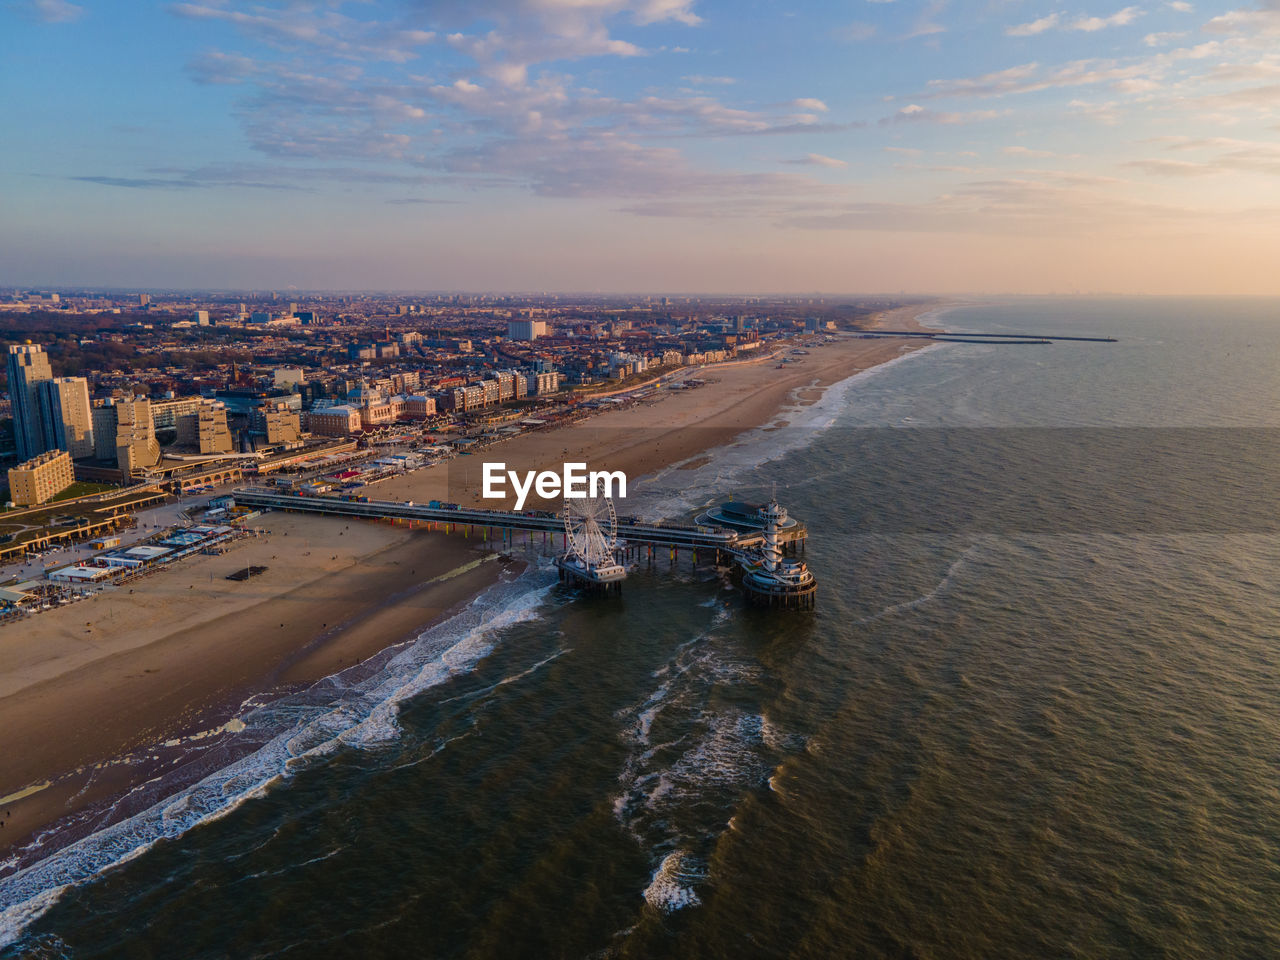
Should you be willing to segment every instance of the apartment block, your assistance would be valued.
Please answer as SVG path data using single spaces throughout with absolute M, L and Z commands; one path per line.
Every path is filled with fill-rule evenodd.
M 68 451 L 52 450 L 41 454 L 8 471 L 10 498 L 18 507 L 45 503 L 72 485 L 74 478 L 72 460 Z

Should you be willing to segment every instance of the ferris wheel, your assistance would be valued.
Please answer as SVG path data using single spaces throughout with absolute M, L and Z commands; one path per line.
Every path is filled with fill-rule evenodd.
M 598 567 L 614 563 L 613 552 L 616 545 L 617 521 L 612 498 L 597 496 L 582 498 L 565 499 L 562 515 L 568 552 L 574 555 L 589 567 Z

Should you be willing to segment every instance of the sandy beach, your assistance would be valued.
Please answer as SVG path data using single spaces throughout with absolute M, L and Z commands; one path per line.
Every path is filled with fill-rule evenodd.
M 515 471 L 558 469 L 566 461 L 588 462 L 590 469 L 622 470 L 630 478 L 638 478 L 685 460 L 696 467 L 699 453 L 726 443 L 742 432 L 767 424 L 789 405 L 807 406 L 816 402 L 830 385 L 927 345 L 924 341 L 905 338 L 842 339 L 813 349 L 778 370 L 780 358 L 792 355 L 789 348 L 755 360 L 690 369 L 684 377 L 705 380 L 707 385 L 686 391 L 661 391 L 653 401 L 596 415 L 585 421 L 548 431 L 527 433 L 486 450 L 479 456 L 459 457 L 444 465 L 384 481 L 371 488 L 370 495 L 382 499 L 425 501 L 439 499 L 489 507 L 514 508 L 514 501 L 481 498 L 482 462 L 499 460 Z M 916 318 L 941 306 L 933 303 L 890 310 L 874 318 L 870 326 L 920 330 Z M 524 509 L 558 509 L 559 501 L 542 501 L 531 495 Z
M 220 556 L 195 558 L 98 597 L 0 627 L 0 724 L 7 746 L 0 754 L 0 850 L 19 844 L 54 821 L 101 803 L 163 770 L 155 746 L 232 722 L 245 701 L 298 689 L 361 662 L 390 645 L 406 640 L 495 581 L 502 570 L 498 562 L 477 562 L 476 541 L 389 525 L 292 514 L 270 514 L 255 522 L 266 532 Z M 226 580 L 227 575 L 250 565 L 267 566 L 266 572 L 244 581 Z
M 61 833 L 20 857 L 26 863 L 93 825 L 96 812 L 175 761 L 162 745 L 233 722 L 245 702 L 305 687 L 414 636 L 496 580 L 503 570 L 498 560 L 479 562 L 476 541 L 394 526 L 305 515 L 271 514 L 254 521 L 265 533 L 220 556 L 196 558 L 98 597 L 0 627 L 0 726 L 7 746 L 0 756 L 0 860 L 57 822 Z M 829 385 L 925 345 L 905 338 L 865 339 L 843 337 L 779 368 L 778 356 L 688 371 L 706 384 L 687 391 L 661 391 L 654 401 L 603 414 L 565 428 L 526 434 L 477 455 L 379 483 L 368 492 L 379 499 L 449 499 L 479 502 L 481 462 L 502 459 L 512 469 L 547 469 L 575 459 L 637 478 L 682 461 L 773 420 L 790 404 L 812 405 Z M 915 317 L 940 306 L 935 303 L 890 310 L 873 322 L 896 328 L 916 328 Z M 267 572 L 244 581 L 226 580 L 227 575 L 251 565 L 267 566 Z

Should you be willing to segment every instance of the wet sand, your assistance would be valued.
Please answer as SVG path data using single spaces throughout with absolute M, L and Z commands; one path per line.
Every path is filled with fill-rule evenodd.
M 7 746 L 0 754 L 0 852 L 58 820 L 89 809 L 155 776 L 172 757 L 160 758 L 156 745 L 221 726 L 236 717 L 245 701 L 298 689 L 358 663 L 412 636 L 495 581 L 501 572 L 498 562 L 477 562 L 476 541 L 388 525 L 293 514 L 269 514 L 255 522 L 268 533 L 220 556 L 195 558 L 109 593 L 0 627 L 0 726 Z M 227 581 L 226 575 L 251 565 L 265 565 L 268 571 L 244 581 Z
M 633 480 L 680 462 L 695 467 L 702 452 L 726 443 L 744 431 L 771 423 L 790 405 L 806 406 L 815 403 L 831 384 L 925 346 L 926 342 L 908 338 L 860 339 L 846 336 L 834 343 L 808 348 L 808 355 L 792 355 L 792 344 L 768 358 L 687 370 L 682 378 L 707 380 L 706 385 L 686 391 L 659 390 L 654 399 L 622 410 L 600 413 L 583 422 L 551 430 L 523 434 L 472 456 L 460 456 L 445 464 L 386 480 L 368 488 L 368 496 L 380 499 L 426 501 L 435 499 L 496 508 L 514 508 L 513 496 L 504 501 L 482 498 L 482 463 L 500 460 L 516 471 L 559 469 L 565 461 L 586 462 L 590 469 L 620 470 Z M 915 318 L 940 306 L 936 303 L 886 311 L 872 323 L 898 329 L 921 329 Z M 559 509 L 558 501 L 543 501 L 531 495 L 523 509 Z M 796 362 L 777 367 L 783 357 L 795 356 Z

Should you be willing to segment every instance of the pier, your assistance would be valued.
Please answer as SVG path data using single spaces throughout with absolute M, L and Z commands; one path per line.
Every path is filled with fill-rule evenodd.
M 1115 337 L 1071 335 L 1054 335 L 1035 333 L 1000 333 L 978 332 L 944 331 L 862 330 L 857 332 L 860 337 L 908 337 L 945 340 L 951 342 L 974 342 L 1051 343 L 1057 341 L 1098 342 L 1118 343 Z
M 424 522 L 438 526 L 476 531 L 529 531 L 563 535 L 564 523 L 560 514 L 541 511 L 515 512 L 511 511 L 424 505 L 398 501 L 365 499 L 353 500 L 330 496 L 300 495 L 258 488 L 241 488 L 232 493 L 237 504 L 288 511 L 309 512 L 330 515 Z M 631 522 L 624 518 L 618 521 L 618 535 L 627 542 L 688 549 L 732 551 L 759 542 L 759 537 L 741 536 L 736 532 L 708 527 Z
M 544 511 L 515 512 L 396 501 L 288 493 L 265 488 L 241 488 L 232 494 L 238 506 L 420 524 L 447 533 L 479 534 L 488 539 L 499 533 L 503 543 L 514 543 L 515 532 L 542 533 L 544 543 L 554 550 L 559 535 L 562 551 L 555 561 L 562 580 L 572 580 L 592 593 L 619 594 L 627 570 L 618 557 L 640 557 L 644 551 L 650 564 L 654 564 L 662 547 L 667 549 L 673 565 L 681 548 L 691 553 L 695 566 L 701 558 L 741 569 L 743 589 L 751 603 L 794 609 L 812 609 L 817 582 L 802 561 L 783 556 L 803 552 L 808 529 L 772 500 L 762 507 L 732 502 L 699 516 L 697 525 L 649 523 L 614 516 L 612 502 L 600 499 L 607 507 L 568 501 L 563 515 Z

